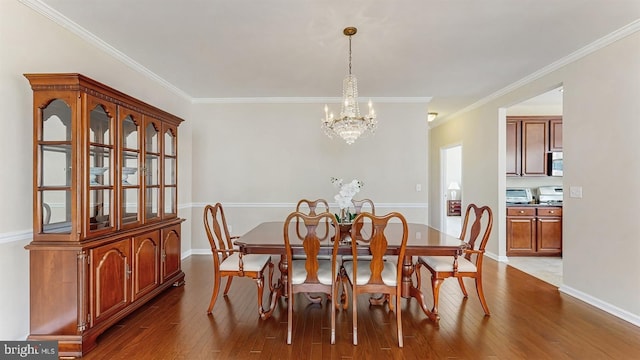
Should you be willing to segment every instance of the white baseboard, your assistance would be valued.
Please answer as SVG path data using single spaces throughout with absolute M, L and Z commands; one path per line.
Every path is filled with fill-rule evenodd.
M 636 326 L 640 327 L 640 316 L 619 308 L 609 303 L 603 301 L 590 295 L 570 287 L 563 284 L 559 289 L 559 291 L 589 304 L 606 312 L 630 323 Z
M 191 249 L 182 253 L 182 261 L 192 255 L 207 255 L 211 256 L 213 254 L 212 253 L 211 249 L 207 248 L 208 249 Z

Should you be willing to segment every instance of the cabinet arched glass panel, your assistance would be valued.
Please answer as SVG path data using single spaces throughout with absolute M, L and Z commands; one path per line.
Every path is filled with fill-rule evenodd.
M 121 123 L 121 140 L 122 144 L 121 171 L 121 212 L 121 224 L 126 227 L 129 224 L 136 224 L 140 222 L 141 187 L 139 179 L 139 167 L 141 150 L 139 137 L 140 135 L 139 126 L 141 115 L 126 114 Z
M 175 129 L 169 128 L 164 133 L 163 146 L 164 144 L 164 215 L 167 216 L 177 215 L 176 192 L 177 194 L 177 176 L 176 172 L 177 168 L 176 143 Z
M 159 169 L 160 154 L 159 143 L 159 127 L 153 122 L 149 122 L 145 129 L 145 219 L 149 220 L 150 219 L 159 218 L 159 190 L 160 192 Z
M 89 230 L 94 231 L 111 227 L 113 226 L 112 211 L 113 184 L 112 179 L 114 175 L 112 170 L 113 152 L 113 145 L 112 134 L 113 120 L 112 116 L 102 104 L 96 104 L 90 112 L 88 133 L 89 137 L 89 197 L 88 211 L 89 221 Z
M 71 209 L 72 161 L 71 152 L 72 148 L 71 135 L 72 124 L 71 108 L 64 100 L 55 99 L 41 110 L 41 122 L 38 130 L 39 136 L 38 142 L 37 181 L 39 199 L 38 203 L 42 204 L 41 213 L 39 217 L 41 233 L 53 233 L 68 234 L 71 230 Z

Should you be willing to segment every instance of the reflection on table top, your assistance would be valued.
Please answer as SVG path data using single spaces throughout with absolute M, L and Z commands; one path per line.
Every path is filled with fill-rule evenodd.
M 467 244 L 455 237 L 423 224 L 409 223 L 408 228 L 409 234 L 406 249 L 406 256 L 425 255 L 452 255 L 456 253 L 460 254 L 463 249 L 467 248 Z M 284 222 L 263 222 L 234 242 L 246 253 L 281 254 L 285 253 L 284 244 Z M 393 255 L 400 247 L 402 226 L 400 223 L 390 223 L 386 232 L 389 254 Z M 345 244 L 341 253 L 350 253 L 350 246 Z M 290 234 L 295 234 L 295 223 L 289 228 Z

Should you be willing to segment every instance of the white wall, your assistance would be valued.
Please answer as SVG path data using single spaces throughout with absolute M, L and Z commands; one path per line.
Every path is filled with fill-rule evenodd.
M 372 198 L 376 203 L 376 210 L 381 212 L 402 211 L 409 221 L 425 223 L 427 218 L 427 168 L 427 141 L 426 104 L 376 103 L 375 107 L 379 122 L 378 131 L 372 136 L 358 140 L 350 146 L 340 139 L 329 139 L 320 128 L 324 104 L 268 104 L 195 104 L 193 114 L 194 128 L 198 129 L 193 135 L 193 198 L 197 203 L 193 209 L 193 219 L 201 219 L 204 204 L 220 202 L 225 206 L 227 218 L 234 234 L 241 235 L 262 221 L 282 220 L 294 209 L 297 201 L 303 198 L 313 199 L 324 198 L 331 202 L 337 191 L 330 181 L 331 177 L 343 178 L 346 182 L 356 178 L 364 182 L 364 187 L 355 198 Z M 200 220 L 193 223 L 193 249 L 210 249 Z M 416 192 L 416 184 L 421 184 L 422 191 Z
M 640 252 L 640 242 L 638 232 L 638 216 L 640 209 L 640 186 L 640 151 L 638 147 L 638 139 L 640 135 L 640 31 L 576 63 L 565 75 L 563 139 L 565 150 L 566 170 L 564 180 L 566 187 L 581 186 L 583 190 L 583 199 L 568 198 L 564 212 L 569 214 L 569 221 L 565 223 L 563 235 L 568 240 L 564 246 L 564 282 L 574 289 L 613 305 L 640 318 L 640 262 L 634 260 Z
M 29 84 L 23 73 L 76 72 L 83 74 L 183 118 L 188 119 L 190 108 L 188 101 L 163 87 L 62 27 L 15 0 L 0 0 L 0 106 L 2 110 L 0 138 L 0 200 L 0 273 L 5 274 L 3 283 L 4 293 L 0 298 L 0 339 L 7 340 L 25 339 L 29 330 L 29 294 L 28 253 L 23 247 L 31 240 L 32 220 L 32 94 Z M 184 202 L 190 202 L 189 184 L 191 180 L 188 158 L 181 156 L 179 200 L 180 216 L 186 216 Z M 189 124 L 180 127 L 180 152 L 190 153 Z M 188 237 L 190 229 L 185 229 Z
M 563 126 L 565 195 L 571 186 L 582 186 L 583 198 L 565 196 L 563 216 L 563 291 L 589 302 L 640 326 L 640 263 L 634 260 L 640 252 L 638 234 L 637 215 L 640 211 L 640 189 L 637 185 L 640 178 L 640 153 L 637 145 L 640 132 L 640 32 L 636 32 L 471 111 L 460 115 L 430 131 L 430 148 L 432 152 L 444 144 L 463 141 L 463 186 L 465 190 L 464 203 L 472 202 L 489 205 L 494 209 L 495 225 L 487 250 L 495 256 L 505 256 L 505 213 L 504 194 L 498 189 L 504 189 L 505 111 L 498 110 L 561 85 L 564 86 Z M 432 185 L 431 195 L 440 178 L 438 156 L 430 156 L 429 179 Z M 438 197 L 431 196 L 429 207 L 437 207 Z M 437 213 L 430 212 L 431 223 L 438 223 Z

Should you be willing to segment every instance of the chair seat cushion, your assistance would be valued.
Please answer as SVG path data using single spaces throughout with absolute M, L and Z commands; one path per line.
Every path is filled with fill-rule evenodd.
M 395 263 L 388 261 L 383 261 L 382 279 L 383 283 L 388 286 L 396 286 L 397 282 L 397 268 Z M 366 285 L 371 276 L 370 261 L 358 260 L 358 267 L 357 272 L 356 285 Z M 344 261 L 343 266 L 347 275 L 353 281 L 354 265 L 353 261 Z
M 270 255 L 249 254 L 243 256 L 243 271 L 262 271 L 271 259 Z M 233 253 L 223 261 L 220 265 L 220 271 L 239 271 L 239 253 Z
M 292 268 L 292 278 L 288 280 L 293 284 L 300 284 L 304 283 L 307 277 L 307 272 L 305 266 L 306 260 L 293 260 L 289 266 L 293 267 Z M 332 268 L 331 264 L 331 260 L 326 260 L 318 259 L 318 270 L 317 274 L 319 283 L 327 285 L 331 285 L 333 281 Z
M 293 256 L 292 254 L 293 260 L 304 260 L 308 257 L 306 255 L 300 254 L 294 254 Z M 319 260 L 331 260 L 332 256 L 333 255 L 321 255 L 323 254 L 317 255 L 317 257 Z M 337 257 L 340 258 L 340 256 Z
M 358 255 L 358 261 L 368 261 L 372 260 L 373 256 L 371 255 Z M 353 259 L 353 255 L 344 255 L 343 254 L 342 259 L 343 262 L 348 261 L 352 261 Z M 385 256 L 387 255 L 383 256 L 383 261 L 388 261 L 386 260 L 390 257 L 396 257 L 397 259 L 397 256 Z
M 419 260 L 435 271 L 438 272 L 453 272 L 453 268 L 454 256 L 421 256 Z M 458 257 L 458 272 L 477 272 L 477 268 L 475 264 L 463 257 Z

